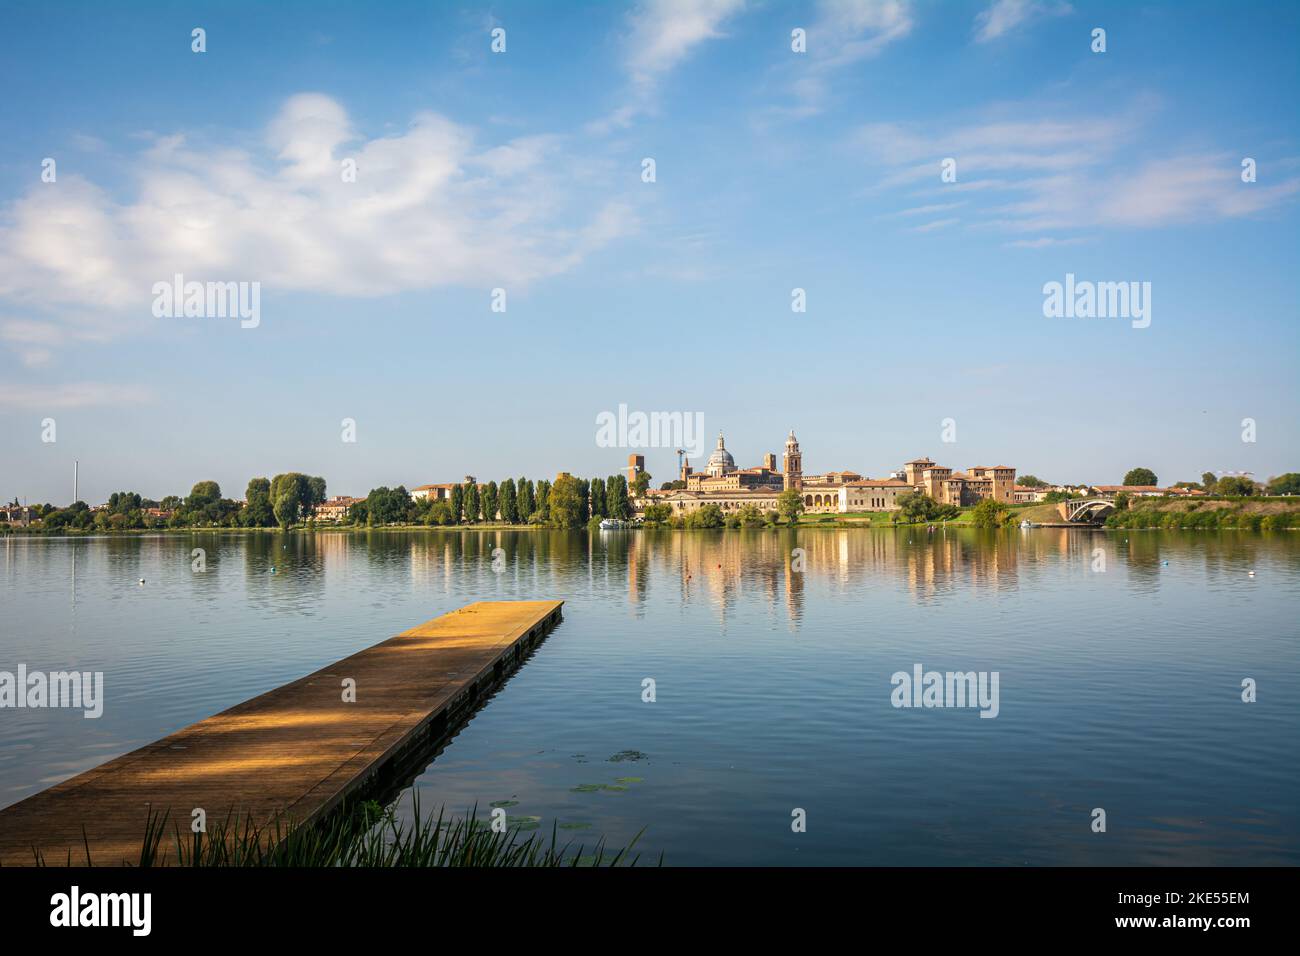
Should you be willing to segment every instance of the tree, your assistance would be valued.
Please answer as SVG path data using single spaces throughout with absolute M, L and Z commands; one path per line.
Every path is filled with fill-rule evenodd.
M 1255 483 L 1249 478 L 1238 476 L 1226 476 L 1217 480 L 1215 493 L 1228 496 L 1249 496 L 1255 494 L 1256 488 Z
M 534 514 L 540 522 L 544 523 L 550 520 L 549 492 L 552 484 L 548 481 L 539 479 L 536 484 L 534 495 L 534 503 L 535 509 Z
M 246 490 L 246 505 L 242 516 L 243 524 L 248 527 L 270 527 L 276 523 L 271 494 L 271 483 L 266 477 L 257 477 L 249 480 Z
M 432 503 L 425 518 L 426 524 L 444 526 L 453 524 L 453 517 L 450 503 L 443 498 Z
M 220 487 L 216 481 L 200 481 L 193 486 L 190 494 L 185 503 L 185 509 L 197 513 L 210 504 L 220 500 L 221 496 Z
M 1207 471 L 1201 475 L 1201 488 L 1207 492 L 1214 492 L 1217 481 L 1216 475 L 1212 472 Z
M 938 503 L 932 498 L 920 492 L 911 492 L 898 497 L 897 502 L 902 518 L 908 522 L 925 521 L 932 520 L 937 516 L 939 509 Z
M 367 506 L 368 520 L 371 525 L 380 525 L 400 522 L 406 520 L 411 507 L 411 498 L 403 485 L 392 489 L 384 486 L 371 490 L 367 498 Z
M 632 486 L 635 498 L 644 498 L 653 476 L 643 470 L 637 473 Z
M 451 491 L 450 504 L 453 519 L 453 523 L 458 524 L 462 521 L 464 510 L 464 492 L 461 485 L 454 485 Z
M 463 496 L 464 504 L 464 518 L 469 523 L 478 523 L 480 511 L 480 496 L 477 484 L 471 481 L 465 483 Z
M 736 515 L 739 525 L 743 527 L 760 527 L 764 525 L 765 521 L 764 515 L 756 506 L 751 503 L 743 506 Z
M 1271 495 L 1295 495 L 1300 494 L 1300 473 L 1286 473 L 1270 479 L 1267 484 L 1267 492 Z
M 686 520 L 686 526 L 693 528 L 719 528 L 724 526 L 724 519 L 720 507 L 716 504 L 710 503 L 702 506 L 689 513 Z
M 627 520 L 631 515 L 631 508 L 628 496 L 628 490 L 626 477 L 622 475 L 613 475 L 606 479 L 605 488 L 606 509 L 609 517 L 616 519 Z
M 1023 475 L 1018 478 L 1016 483 L 1023 487 L 1038 488 L 1047 486 L 1047 483 L 1033 475 Z
M 481 499 L 481 511 L 483 518 L 486 522 L 496 522 L 499 505 L 499 494 L 498 487 L 495 481 L 491 481 L 485 486 Z
M 590 481 L 583 479 L 577 480 L 579 502 L 578 513 L 578 526 L 585 526 L 591 516 L 590 511 Z
M 1139 467 L 1129 470 L 1124 477 L 1122 484 L 1126 486 L 1154 486 L 1158 485 L 1158 479 L 1155 473 L 1151 469 Z
M 570 529 L 580 526 L 579 512 L 580 510 L 578 481 L 568 473 L 560 473 L 548 493 L 548 511 L 551 521 L 557 528 Z
M 646 506 L 643 517 L 645 525 L 653 527 L 659 527 L 668 523 L 672 516 L 672 508 L 667 504 L 653 503 Z
M 283 488 L 278 496 L 274 499 L 273 508 L 274 515 L 281 528 L 287 528 L 296 522 L 299 513 L 300 502 L 296 486 L 289 485 Z
M 534 491 L 532 482 L 521 477 L 518 484 L 518 495 L 517 508 L 519 523 L 526 523 L 530 520 L 535 510 Z
M 1010 511 L 1008 505 L 993 498 L 985 498 L 978 502 L 972 512 L 972 522 L 976 527 L 985 528 L 996 528 L 1002 525 Z
M 318 506 L 324 504 L 327 499 L 326 492 L 326 482 L 324 477 L 315 476 L 306 478 L 306 492 L 303 503 L 305 514 L 309 517 L 314 517 Z
M 1121 492 L 1116 495 L 1114 503 L 1115 510 L 1119 512 L 1128 510 L 1130 503 L 1130 495 L 1126 492 Z
M 804 511 L 804 500 L 798 489 L 791 488 L 782 491 L 777 500 L 777 510 L 790 526 L 798 524 L 799 517 Z
M 518 523 L 516 488 L 514 479 L 508 477 L 502 484 L 499 491 L 499 509 L 502 521 L 511 524 Z
M 594 477 L 591 481 L 591 517 L 600 518 L 608 516 L 606 505 L 606 491 L 604 479 Z
M 276 520 L 282 528 L 286 528 L 298 521 L 302 512 L 304 500 L 310 500 L 311 493 L 306 476 L 299 473 L 292 472 L 277 475 L 272 478 L 270 486 L 270 498 Z

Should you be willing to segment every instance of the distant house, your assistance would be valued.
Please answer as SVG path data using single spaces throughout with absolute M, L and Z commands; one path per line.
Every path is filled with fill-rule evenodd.
M 452 493 L 452 489 L 458 486 L 458 483 L 439 483 L 418 486 L 410 491 L 411 497 L 416 500 L 450 500 Z
M 27 527 L 34 518 L 31 507 L 25 505 L 21 506 L 13 505 L 0 507 L 0 522 L 8 523 L 21 527 Z
M 1012 490 L 1012 499 L 1013 503 L 1033 503 L 1043 501 L 1052 489 L 1045 487 L 1034 487 L 1015 485 Z
M 336 522 L 346 519 L 349 509 L 353 505 L 366 499 L 347 496 L 334 496 L 316 507 L 315 518 L 319 521 L 332 521 Z

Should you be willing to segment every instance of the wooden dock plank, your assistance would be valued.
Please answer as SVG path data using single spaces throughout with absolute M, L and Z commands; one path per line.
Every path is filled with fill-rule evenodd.
M 370 778 L 430 737 L 450 730 L 480 693 L 560 619 L 562 601 L 478 602 L 429 621 L 288 684 L 251 699 L 0 810 L 0 866 L 33 866 L 36 847 L 50 864 L 85 864 L 83 826 L 94 866 L 138 862 L 149 810 L 170 812 L 163 848 L 175 860 L 173 822 L 187 835 L 193 808 L 204 808 L 210 827 L 232 813 L 261 827 L 274 820 L 304 824 L 319 819 Z M 356 702 L 344 702 L 343 681 L 355 680 Z

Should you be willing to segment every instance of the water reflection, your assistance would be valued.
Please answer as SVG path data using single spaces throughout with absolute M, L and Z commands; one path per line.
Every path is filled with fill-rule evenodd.
M 672 862 L 1080 863 L 1300 861 L 1294 750 L 1300 702 L 1269 692 L 1249 708 L 1237 699 L 1242 675 L 1276 688 L 1300 682 L 1293 613 L 1300 596 L 1300 536 L 1287 533 L 807 528 L 570 533 L 536 530 L 207 534 L 76 539 L 8 537 L 0 548 L 0 668 L 104 670 L 107 701 L 102 720 L 31 709 L 0 713 L 0 805 L 7 803 L 473 600 L 563 598 L 566 621 L 422 775 L 428 806 L 519 799 L 529 814 L 581 823 L 617 842 L 649 825 L 646 851 L 664 850 Z M 1001 671 L 1003 709 L 996 720 L 898 713 L 889 706 L 889 674 L 918 663 Z M 1125 808 L 1126 826 L 1103 845 L 1076 834 L 1075 817 L 1106 800 Z M 797 847 L 761 828 L 762 820 L 787 817 L 794 793 L 823 822 Z M 644 780 L 623 791 L 577 790 L 624 776 Z M 643 704 L 639 687 L 647 675 L 658 681 L 659 703 Z M 634 769 L 603 764 L 631 750 L 647 755 Z M 204 549 L 206 571 L 192 570 L 193 549 Z M 981 770 L 953 777 L 956 758 Z

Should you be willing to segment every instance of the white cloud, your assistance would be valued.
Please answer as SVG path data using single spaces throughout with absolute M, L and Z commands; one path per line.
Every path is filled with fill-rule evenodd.
M 55 184 L 38 184 L 0 212 L 0 298 L 28 313 L 92 306 L 115 326 L 125 316 L 149 317 L 152 284 L 178 273 L 202 281 L 260 281 L 265 294 L 295 290 L 352 296 L 372 296 L 447 285 L 491 286 L 525 283 L 572 268 L 585 256 L 634 228 L 631 207 L 590 175 L 588 161 L 566 155 L 558 137 L 526 137 L 489 148 L 477 147 L 473 131 L 431 112 L 417 115 L 403 132 L 388 137 L 362 138 L 338 102 L 317 93 L 291 97 L 268 127 L 262 145 L 249 151 L 193 147 L 184 135 L 157 137 L 136 164 L 139 189 L 123 203 L 93 183 L 68 173 Z M 341 180 L 341 160 L 356 159 L 356 183 Z
M 1019 27 L 1030 20 L 1047 16 L 1065 15 L 1073 11 L 1069 3 L 1046 0 L 996 0 L 990 7 L 978 14 L 975 21 L 975 41 L 981 43 L 990 42 Z

